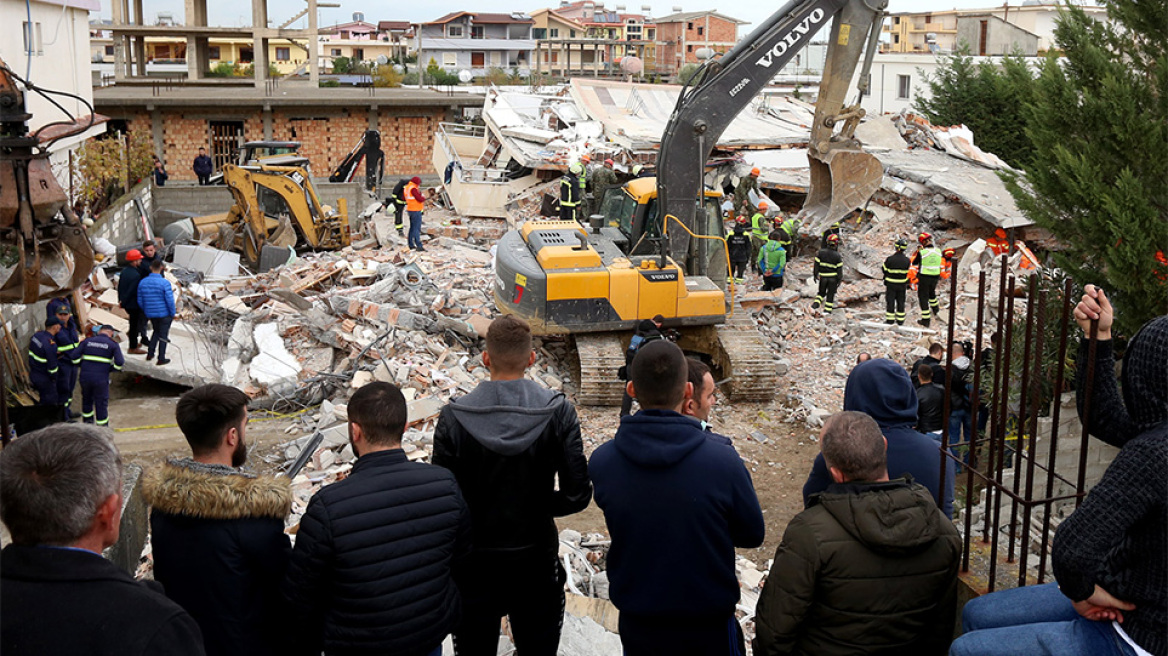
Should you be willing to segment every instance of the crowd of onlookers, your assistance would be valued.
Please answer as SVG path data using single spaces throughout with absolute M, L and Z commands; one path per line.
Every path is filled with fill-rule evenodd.
M 435 430 L 433 464 L 414 462 L 400 448 L 408 416 L 404 395 L 392 384 L 375 382 L 356 390 L 347 407 L 349 435 L 357 460 L 348 476 L 314 494 L 290 541 L 283 525 L 293 503 L 288 479 L 250 473 L 247 463 L 248 396 L 230 386 L 208 385 L 185 393 L 175 412 L 191 453 L 145 473 L 141 488 L 150 506 L 155 581 L 138 582 L 100 555 L 118 539 L 122 508 L 122 462 L 107 430 L 80 424 L 59 424 L 18 439 L 0 456 L 0 514 L 14 541 L 0 553 L 0 648 L 6 654 L 438 654 L 450 634 L 457 654 L 496 655 L 502 618 L 506 615 L 518 655 L 553 655 L 558 650 L 566 602 L 555 519 L 581 511 L 595 498 L 612 538 L 606 566 L 624 654 L 743 655 L 747 649 L 739 620 L 735 549 L 761 546 L 767 528 L 751 477 L 730 440 L 709 423 L 716 388 L 710 369 L 664 338 L 641 344 L 627 369 L 627 393 L 641 405 L 587 460 L 575 408 L 564 396 L 524 377 L 535 359 L 530 329 L 522 320 L 503 315 L 489 326 L 483 360 L 491 378 L 443 408 Z M 1102 292 L 1089 286 L 1075 313 L 1081 326 L 1099 320 L 1090 432 L 1123 447 L 1104 477 L 1054 534 L 1052 561 L 1057 583 L 992 593 L 965 604 L 962 635 L 954 642 L 961 540 L 952 520 L 954 458 L 943 458 L 918 408 L 934 373 L 929 362 L 913 375 L 889 359 L 858 362 L 848 378 L 842 411 L 826 419 L 804 491 L 806 508 L 787 524 L 756 608 L 755 654 L 1168 654 L 1168 316 L 1153 320 L 1131 339 L 1118 382 L 1110 333 L 1112 310 Z M 1088 365 L 1085 339 L 1078 367 Z

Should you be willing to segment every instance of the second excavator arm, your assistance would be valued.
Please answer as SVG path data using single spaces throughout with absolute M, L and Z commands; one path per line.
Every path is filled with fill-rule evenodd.
M 866 53 L 868 64 L 876 45 L 888 0 L 792 0 L 726 54 L 705 64 L 680 96 L 662 137 L 657 176 L 660 216 L 673 215 L 692 230 L 703 193 L 705 163 L 723 131 L 769 82 L 829 21 L 833 25 L 808 149 L 811 168 L 811 186 L 804 210 L 813 225 L 836 219 L 863 203 L 879 188 L 883 171 L 877 159 L 860 151 L 851 134 L 864 111 L 857 107 L 844 108 L 845 97 L 859 61 Z M 688 261 L 690 237 L 684 230 L 669 232 L 669 251 L 677 261 Z M 834 129 L 842 124 L 838 135 Z

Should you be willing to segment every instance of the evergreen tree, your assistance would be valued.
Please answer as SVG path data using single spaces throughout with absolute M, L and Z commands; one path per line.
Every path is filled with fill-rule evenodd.
M 918 69 L 929 92 L 928 98 L 918 92 L 913 103 L 933 125 L 949 125 L 964 124 L 973 131 L 979 147 L 1000 157 L 1013 167 L 1025 168 L 1032 156 L 1032 147 L 1024 132 L 1024 116 L 1018 109 L 1031 100 L 1034 87 L 1032 66 L 1023 56 L 1016 54 L 1002 58 L 1000 65 L 984 58 L 977 62 L 970 54 L 968 44 L 962 42 L 957 51 L 940 58 L 938 67 L 932 75 Z
M 1095 21 L 1074 5 L 1067 6 L 1057 24 L 1054 37 L 1063 57 L 1051 53 L 1041 65 L 1032 96 L 1022 110 L 1033 151 L 1024 178 L 1015 174 L 1006 175 L 1007 185 L 1023 213 L 1041 227 L 1050 230 L 1067 249 L 1055 255 L 1057 263 L 1079 282 L 1103 285 L 1116 304 L 1118 329 L 1130 336 L 1145 321 L 1168 312 L 1168 267 L 1159 260 L 1168 250 L 1168 0 L 1106 0 L 1111 24 Z

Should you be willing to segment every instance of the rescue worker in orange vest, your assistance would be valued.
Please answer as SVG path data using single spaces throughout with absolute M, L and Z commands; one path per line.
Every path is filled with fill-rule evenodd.
M 923 232 L 919 235 L 918 240 L 921 246 L 912 258 L 912 264 L 918 266 L 918 298 L 921 310 L 921 318 L 918 323 L 926 328 L 930 325 L 932 316 L 939 312 L 939 303 L 936 295 L 936 291 L 940 278 L 944 257 L 941 251 L 933 245 L 933 236 L 929 233 Z
M 406 209 L 410 219 L 409 233 L 407 241 L 409 248 L 419 251 L 424 251 L 420 235 L 421 231 L 425 198 L 420 190 L 421 178 L 415 175 L 405 187 Z
M 1010 246 L 1007 234 L 1001 227 L 995 230 L 994 236 L 986 240 L 988 249 L 996 256 L 1006 253 L 1010 250 Z
M 943 265 L 941 273 L 941 279 L 949 279 L 952 274 L 953 265 L 956 254 L 954 249 L 950 248 L 944 250 L 942 254 L 943 256 Z

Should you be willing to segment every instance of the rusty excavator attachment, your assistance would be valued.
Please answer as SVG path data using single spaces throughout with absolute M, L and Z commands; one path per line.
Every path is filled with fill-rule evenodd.
M 803 211 L 811 227 L 816 230 L 841 219 L 854 209 L 864 206 L 880 187 L 883 179 L 883 166 L 875 156 L 865 152 L 855 143 L 838 142 L 830 144 L 824 152 L 817 152 L 809 149 L 810 185 Z
M 0 303 L 31 303 L 65 294 L 79 287 L 90 274 L 94 261 L 94 252 L 82 225 L 68 204 L 68 198 L 53 174 L 48 152 L 40 147 L 37 136 L 28 132 L 28 120 L 32 116 L 25 111 L 24 96 L 14 76 L 0 59 Z

